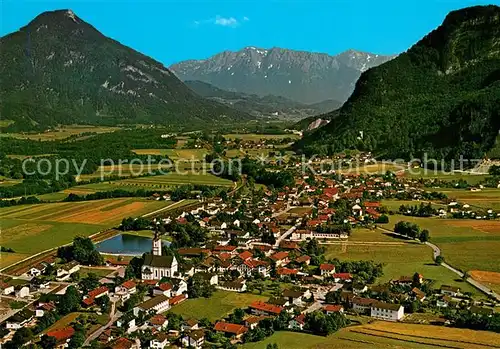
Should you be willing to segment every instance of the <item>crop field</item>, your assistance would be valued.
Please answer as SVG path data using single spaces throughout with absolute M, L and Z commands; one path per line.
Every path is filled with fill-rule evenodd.
M 401 276 L 410 276 L 417 272 L 421 273 L 426 279 L 430 279 L 435 281 L 433 287 L 439 288 L 442 284 L 459 286 L 463 291 L 471 292 L 479 296 L 481 293 L 468 284 L 457 279 L 457 275 L 445 268 L 434 264 L 432 258 L 432 250 L 427 246 L 416 243 L 406 243 L 402 240 L 391 238 L 393 242 L 399 240 L 402 244 L 391 244 L 387 242 L 380 242 L 359 244 L 359 243 L 327 245 L 326 258 L 337 258 L 340 260 L 371 260 L 375 262 L 384 264 L 384 275 L 376 282 L 384 283 Z M 356 236 L 356 229 L 352 235 Z
M 82 202 L 74 202 L 52 203 L 33 205 L 24 205 L 0 209 L 0 218 L 2 222 L 2 233 L 0 237 L 0 244 L 13 249 L 18 254 L 26 255 L 32 254 L 71 242 L 76 235 L 88 236 L 118 224 L 124 217 L 141 215 L 168 206 L 171 202 L 137 199 L 123 198 L 119 199 L 112 199 Z M 21 256 L 11 256 L 7 254 L 6 258 L 14 262 L 21 259 Z M 5 263 L 2 260 L 2 265 L 10 265 Z
M 293 332 L 280 331 L 260 342 L 243 344 L 242 349 L 259 349 L 264 348 L 269 344 L 276 343 L 279 348 L 294 349 L 359 349 L 406 348 L 443 348 L 483 349 L 497 347 L 500 339 L 500 335 L 492 332 L 488 332 L 426 325 L 416 325 L 375 321 L 370 324 L 345 328 L 332 335 L 325 337 Z
M 439 191 L 447 195 L 449 198 L 457 200 L 464 204 L 468 204 L 473 207 L 485 209 L 500 209 L 500 189 L 487 188 L 480 191 L 473 191 L 461 189 L 447 189 L 440 189 Z
M 166 190 L 172 187 L 188 184 L 198 185 L 219 186 L 229 187 L 233 185 L 231 181 L 217 177 L 211 174 L 203 174 L 187 173 L 185 174 L 170 173 L 156 176 L 131 178 L 120 180 L 84 185 L 73 188 L 70 190 L 80 190 L 103 191 L 118 189 L 121 189 L 134 191 L 139 189 L 152 190 Z
M 425 206 L 426 205 L 430 202 L 427 201 L 409 200 L 382 200 L 381 202 L 383 206 L 388 207 L 386 208 L 390 211 L 398 212 L 399 208 L 401 205 L 412 206 L 419 206 L 422 202 Z M 431 202 L 431 206 L 436 209 L 446 208 L 446 204 L 432 203 Z
M 354 163 L 352 167 L 346 168 L 342 168 L 337 171 L 342 174 L 367 174 L 386 173 L 387 171 L 396 172 L 403 170 L 405 166 L 392 163 L 387 163 L 379 162 L 375 164 L 363 164 L 355 165 Z
M 0 136 L 7 137 L 12 137 L 22 139 L 26 139 L 46 141 L 58 140 L 67 138 L 71 136 L 92 132 L 93 133 L 108 133 L 113 132 L 119 129 L 118 127 L 91 126 L 80 125 L 72 125 L 74 126 L 69 126 L 58 128 L 54 130 L 40 133 L 5 133 Z
M 488 272 L 476 270 L 473 270 L 469 272 L 469 273 L 473 279 L 474 279 L 484 284 L 485 284 L 490 288 L 496 292 L 500 293 L 500 273 L 496 272 Z
M 203 298 L 189 299 L 174 307 L 169 311 L 181 315 L 184 319 L 194 318 L 198 319 L 207 318 L 211 321 L 221 319 L 237 308 L 247 308 L 253 301 L 260 300 L 265 301 L 268 297 L 245 293 L 219 291 L 215 291 L 210 298 Z
M 298 135 L 289 133 L 285 134 L 260 134 L 251 133 L 247 134 L 226 134 L 222 136 L 227 139 L 240 139 L 244 140 L 257 141 L 263 139 L 279 139 L 290 138 L 295 140 L 301 138 Z
M 210 152 L 206 149 L 191 149 L 177 148 L 175 149 L 136 149 L 132 151 L 139 155 L 157 155 L 166 156 L 172 160 L 197 161 L 203 160 L 206 154 Z
M 431 241 L 441 248 L 442 254 L 447 261 L 452 265 L 463 270 L 475 270 L 500 272 L 500 265 L 498 261 L 500 257 L 500 221 L 496 220 L 473 220 L 443 219 L 434 217 L 428 218 L 411 217 L 399 215 L 390 216 L 390 223 L 382 226 L 392 230 L 395 223 L 402 220 L 416 223 L 423 229 L 428 229 L 430 232 Z
M 435 179 L 445 181 L 453 181 L 464 180 L 468 182 L 469 184 L 474 185 L 484 180 L 488 175 L 478 174 L 465 173 L 455 172 L 444 172 L 440 171 L 428 170 L 421 168 L 416 169 L 412 168 L 405 172 L 406 177 L 414 178 Z

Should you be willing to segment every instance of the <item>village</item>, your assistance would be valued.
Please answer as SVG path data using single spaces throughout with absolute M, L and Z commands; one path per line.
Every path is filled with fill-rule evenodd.
M 438 315 L 432 325 L 454 325 L 454 319 L 449 310 L 465 311 L 472 316 L 488 318 L 493 316 L 496 299 L 493 292 L 479 299 L 459 287 L 445 284 L 435 287 L 433 281 L 417 270 L 384 283 L 376 282 L 384 273 L 384 265 L 369 260 L 345 261 L 326 257 L 325 250 L 331 243 L 344 249 L 359 229 L 376 232 L 377 226 L 387 224 L 391 214 L 455 218 L 496 219 L 500 214 L 492 210 L 475 210 L 467 203 L 449 199 L 440 193 L 427 191 L 416 181 L 388 172 L 384 174 L 346 174 L 296 175 L 293 184 L 275 191 L 249 184 L 249 189 L 226 198 L 201 199 L 191 209 L 152 218 L 147 224 L 152 237 L 150 252 L 135 257 L 99 255 L 90 239 L 76 238 L 71 247 L 60 248 L 57 257 L 34 265 L 21 276 L 5 277 L 0 285 L 2 299 L 22 304 L 2 317 L 2 345 L 9 349 L 27 343 L 38 343 L 44 348 L 74 348 L 85 346 L 96 348 L 154 348 L 181 347 L 200 348 L 214 346 L 229 348 L 242 343 L 258 342 L 278 331 L 294 331 L 326 336 L 344 327 L 376 320 L 395 322 L 405 321 L 415 313 L 431 312 Z M 220 293 L 249 295 L 247 300 L 218 319 L 199 318 L 195 308 L 190 317 L 182 317 L 174 311 L 196 299 L 209 299 Z M 421 229 L 398 222 L 392 232 L 418 244 L 426 244 L 433 234 Z M 394 213 L 381 202 L 386 199 L 415 201 L 415 205 L 402 205 Z M 64 326 L 49 330 L 63 317 L 74 313 L 79 314 Z M 95 266 L 107 267 L 106 275 L 96 275 L 92 271 Z M 435 255 L 436 266 L 443 262 L 439 255 Z M 165 199 L 160 195 L 153 195 L 152 200 Z

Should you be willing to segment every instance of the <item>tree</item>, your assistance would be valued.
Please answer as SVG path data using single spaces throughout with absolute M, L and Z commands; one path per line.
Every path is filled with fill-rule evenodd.
M 81 302 L 81 297 L 77 289 L 73 286 L 69 286 L 67 289 L 65 294 L 61 296 L 59 303 L 57 305 L 57 309 L 60 314 L 65 315 L 78 309 Z
M 188 281 L 188 292 L 189 298 L 197 298 L 202 297 L 209 298 L 214 291 L 214 286 L 199 273 L 198 273 L 191 277 Z
M 386 224 L 389 223 L 389 217 L 387 215 L 383 214 L 381 216 L 376 219 L 376 223 L 382 224 Z
M 422 242 L 426 242 L 430 240 L 430 235 L 428 230 L 426 229 L 425 229 L 420 233 L 419 240 Z
M 340 291 L 329 291 L 325 296 L 325 302 L 329 304 L 340 304 L 342 300 L 341 293 Z
M 79 281 L 79 286 L 84 293 L 87 293 L 92 290 L 98 287 L 99 285 L 99 280 L 98 276 L 94 273 L 89 273 L 87 276 Z
M 39 344 L 43 349 L 52 349 L 56 347 L 56 340 L 54 337 L 48 336 L 46 334 L 42 336 L 40 341 Z
M 82 347 L 85 341 L 85 335 L 83 331 L 76 331 L 71 338 L 68 344 L 68 348 L 71 349 L 77 349 Z
M 437 257 L 436 255 L 435 262 L 437 265 L 441 265 L 444 261 L 444 257 L 443 257 L 440 255 L 438 255 Z
M 33 338 L 33 335 L 32 330 L 26 327 L 22 327 L 15 332 L 11 340 L 11 341 L 6 343 L 5 347 L 9 349 L 14 349 L 21 348 L 25 343 L 29 341 Z

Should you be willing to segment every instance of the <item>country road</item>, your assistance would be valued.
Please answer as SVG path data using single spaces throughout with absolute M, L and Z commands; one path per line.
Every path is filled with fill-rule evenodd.
M 484 293 L 495 298 L 498 301 L 500 301 L 500 294 L 495 292 L 485 285 L 477 281 L 470 277 L 466 279 L 466 281 Z M 430 242 L 425 242 L 425 245 L 431 247 L 433 251 L 433 259 L 436 260 L 437 256 L 441 256 L 441 251 L 438 246 Z M 446 268 L 453 272 L 462 278 L 464 275 L 464 273 L 445 262 L 442 262 L 441 265 Z M 393 231 L 381 227 L 377 227 L 378 229 L 386 232 L 392 234 L 402 237 L 404 236 Z
M 90 335 L 85 341 L 83 346 L 89 345 L 92 341 L 96 339 L 108 328 L 116 321 L 122 316 L 121 312 L 117 311 L 116 308 L 116 302 L 112 302 L 111 305 L 110 320 L 105 325 L 101 327 Z

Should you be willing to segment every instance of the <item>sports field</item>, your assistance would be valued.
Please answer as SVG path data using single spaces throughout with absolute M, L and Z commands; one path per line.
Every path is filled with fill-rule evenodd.
M 2 233 L 0 237 L 0 245 L 11 248 L 17 253 L 13 256 L 10 254 L 2 254 L 1 265 L 5 266 L 23 258 L 15 256 L 22 253 L 23 257 L 71 242 L 74 237 L 79 235 L 88 236 L 119 224 L 124 217 L 132 216 L 134 217 L 169 206 L 172 202 L 147 200 L 134 198 L 113 199 L 79 202 L 71 202 L 51 203 L 35 205 L 23 205 L 0 209 L 0 219 L 2 223 Z M 6 255 L 6 261 L 2 256 Z
M 390 216 L 390 224 L 382 225 L 389 229 L 393 229 L 395 223 L 402 220 L 416 223 L 423 229 L 428 229 L 430 232 L 431 242 L 435 243 L 441 250 L 444 257 L 451 265 L 465 271 L 474 270 L 500 272 L 500 265 L 498 261 L 500 257 L 500 221 L 496 220 L 441 219 L 436 217 L 426 218 L 411 217 L 399 215 Z
M 295 349 L 360 349 L 414 348 L 460 348 L 483 349 L 497 347 L 500 339 L 500 335 L 495 333 L 426 325 L 416 325 L 400 323 L 393 323 L 376 321 L 370 324 L 345 328 L 330 336 L 324 337 L 301 333 L 280 331 L 260 342 L 243 344 L 243 349 L 258 349 L 265 348 L 269 344 L 277 343 L 278 348 Z
M 189 299 L 174 307 L 169 311 L 181 315 L 184 319 L 194 318 L 198 319 L 207 318 L 211 321 L 221 319 L 237 308 L 247 308 L 253 301 L 260 300 L 264 301 L 268 299 L 268 297 L 245 293 L 219 291 L 215 291 L 210 298 L 203 298 Z
M 481 295 L 481 293 L 468 284 L 458 280 L 456 274 L 443 267 L 434 264 L 432 258 L 432 250 L 427 246 L 390 237 L 379 231 L 372 234 L 381 236 L 379 237 L 372 236 L 369 240 L 374 242 L 370 244 L 368 239 L 354 238 L 345 244 L 325 245 L 327 249 L 326 254 L 327 258 L 337 258 L 340 260 L 371 260 L 375 262 L 384 264 L 384 275 L 376 281 L 379 283 L 384 283 L 401 276 L 410 276 L 417 272 L 421 273 L 426 279 L 434 280 L 433 287 L 437 288 L 443 284 L 459 286 L 464 291 L 471 292 L 476 295 Z M 352 236 L 355 237 L 357 230 L 353 230 Z

